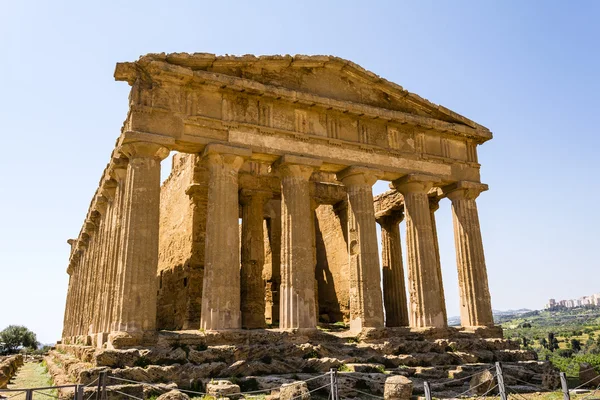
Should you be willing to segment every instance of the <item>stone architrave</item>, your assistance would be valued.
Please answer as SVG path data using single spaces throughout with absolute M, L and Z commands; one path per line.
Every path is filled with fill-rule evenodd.
M 275 165 L 281 177 L 281 217 L 282 221 L 281 260 L 280 317 L 280 329 L 316 328 L 316 317 L 314 263 L 312 237 L 310 231 L 312 214 L 311 210 L 309 179 L 313 172 L 320 167 L 323 161 L 309 158 L 289 155 L 284 155 Z
M 364 328 L 378 328 L 384 326 L 383 304 L 381 286 L 381 279 L 376 230 L 376 224 L 373 201 L 372 186 L 382 174 L 379 170 L 369 168 L 352 166 L 337 174 L 338 178 L 347 187 L 349 209 L 350 208 L 348 225 L 349 233 L 350 283 L 350 330 L 358 331 Z
M 432 227 L 433 237 L 435 249 L 436 269 L 438 277 L 440 300 L 443 313 L 444 321 L 446 321 L 445 326 L 447 326 L 447 315 L 445 297 L 445 293 L 443 283 L 439 245 L 437 232 L 437 228 L 435 216 L 435 211 L 439 210 L 439 198 L 431 198 L 430 196 L 429 201 L 430 211 Z
M 209 179 L 206 230 L 206 236 L 211 239 L 206 241 L 205 254 L 205 260 L 200 328 L 207 330 L 239 329 L 241 325 L 240 296 L 239 212 L 238 183 L 238 172 L 245 160 L 251 156 L 251 151 L 247 149 L 216 144 L 208 144 L 204 151 L 204 159 L 208 172 Z
M 160 189 L 160 161 L 168 156 L 170 149 L 157 144 L 145 142 L 133 142 L 122 145 L 121 151 L 129 159 L 125 184 L 125 201 L 123 209 L 123 227 L 121 245 L 122 254 L 118 292 L 117 318 L 116 331 L 131 332 L 155 331 L 156 317 L 158 244 Z
M 386 314 L 386 327 L 400 327 L 409 325 L 407 302 L 406 293 L 399 224 L 404 218 L 404 213 L 400 210 L 395 210 L 387 214 L 377 216 L 377 221 L 381 228 L 382 254 L 383 290 L 384 303 Z
M 267 191 L 254 191 L 242 190 L 240 194 L 240 200 L 242 212 L 241 259 L 241 308 L 242 328 L 249 329 L 265 328 L 265 283 L 263 277 L 263 270 L 265 258 L 264 233 L 264 203 L 271 198 L 272 193 Z
M 483 246 L 477 207 L 475 200 L 481 192 L 488 189 L 487 185 L 474 182 L 460 181 L 445 190 L 447 197 L 452 201 L 452 209 L 456 252 L 460 293 L 461 319 L 462 327 L 493 326 L 493 318 Z
M 410 326 L 415 328 L 432 327 L 445 327 L 447 323 L 445 319 L 439 289 L 440 285 L 436 259 L 432 224 L 427 193 L 439 179 L 426 175 L 411 174 L 393 182 L 394 187 L 404 196 L 405 208 L 406 228 L 410 306 Z

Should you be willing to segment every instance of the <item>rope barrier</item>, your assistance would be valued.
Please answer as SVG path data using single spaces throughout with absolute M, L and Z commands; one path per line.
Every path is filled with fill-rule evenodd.
M 515 390 L 511 388 L 508 386 L 506 386 L 506 389 L 514 395 L 516 395 L 522 399 L 523 400 L 527 400 L 527 398 L 522 395 Z
M 598 385 L 595 390 L 586 396 L 582 398 L 584 399 L 581 400 L 585 400 L 594 395 L 595 395 L 596 392 L 600 389 L 600 385 Z
M 479 387 L 485 385 L 483 384 L 488 384 L 491 382 L 489 381 L 484 381 L 473 387 L 470 387 L 465 391 L 457 395 L 456 397 L 459 397 L 464 395 Z M 497 375 L 495 374 L 494 374 L 491 381 L 492 383 L 495 378 L 496 380 Z
M 115 389 L 112 390 L 117 393 L 125 396 L 131 398 L 138 400 L 144 400 L 144 399 L 136 397 L 137 396 L 130 395 L 126 393 L 119 391 Z
M 14 397 L 18 396 L 26 392 L 24 391 L 20 392 L 19 392 L 11 396 L 7 397 L 0 397 L 3 399 L 10 399 Z
M 472 378 L 477 375 L 484 372 L 489 371 L 495 368 L 495 366 L 492 366 L 486 369 L 483 369 L 468 376 L 460 378 L 454 378 L 450 380 L 450 382 L 455 381 L 461 381 L 466 380 L 470 378 Z
M 378 399 L 384 399 L 384 397 L 379 396 L 364 392 L 354 388 L 351 389 L 351 390 L 361 394 L 365 395 Z
M 581 388 L 589 383 L 590 383 L 595 380 L 600 380 L 600 376 L 597 376 L 580 385 L 573 389 L 571 390 L 576 390 Z
M 173 388 L 170 388 L 151 383 L 141 382 L 116 377 L 112 376 L 108 376 L 106 377 L 111 378 L 118 381 L 122 381 L 130 383 L 145 385 L 154 388 L 161 390 L 168 391 L 166 390 L 170 390 Z M 176 389 L 182 391 L 184 391 L 181 389 Z
M 88 387 L 96 383 L 99 379 L 99 377 L 98 377 L 91 382 L 86 385 L 84 385 L 84 387 Z
M 485 397 L 496 388 L 498 387 L 498 384 L 495 385 L 495 386 L 490 389 L 482 395 L 476 398 L 479 399 L 483 398 Z
M 60 399 L 58 398 L 60 397 L 56 396 L 42 392 L 43 391 L 37 391 L 35 390 L 32 392 L 36 393 L 49 397 L 57 399 Z
M 509 377 L 519 382 L 520 382 L 532 387 L 533 387 L 543 392 L 545 392 L 549 390 L 545 388 L 537 385 L 520 379 L 513 376 L 511 376 Z M 508 385 L 507 386 L 508 388 Z

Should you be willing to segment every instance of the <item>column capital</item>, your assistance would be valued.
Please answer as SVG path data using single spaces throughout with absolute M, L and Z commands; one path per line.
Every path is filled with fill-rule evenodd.
M 118 185 L 116 180 L 112 179 L 107 179 L 102 182 L 100 190 L 101 194 L 108 200 L 113 200 L 116 192 L 116 189 Z
M 116 181 L 119 182 L 124 180 L 126 175 L 127 167 L 128 163 L 128 159 L 124 157 L 117 158 L 113 158 L 109 166 L 108 175 Z
M 443 187 L 443 192 L 451 201 L 464 199 L 467 200 L 473 200 L 477 198 L 481 192 L 486 191 L 489 189 L 488 185 L 483 183 L 468 181 L 460 181 L 453 184 Z
M 396 190 L 403 194 L 416 192 L 419 193 L 428 193 L 433 186 L 441 182 L 440 178 L 431 175 L 421 174 L 409 174 L 392 182 L 392 184 Z
M 103 188 L 101 188 L 100 191 L 102 194 L 96 196 L 94 200 L 92 207 L 92 214 L 91 219 L 96 225 L 100 219 L 101 215 L 104 215 L 107 209 L 108 201 L 107 197 L 105 197 L 103 192 Z
M 319 169 L 322 164 L 322 160 L 306 157 L 292 155 L 286 154 L 274 163 L 274 166 L 282 176 L 295 177 L 299 177 L 308 180 L 314 171 Z
M 429 206 L 430 210 L 435 212 L 436 211 L 439 209 L 439 201 L 442 200 L 438 197 L 431 197 L 431 196 L 428 198 L 429 202 Z
M 367 167 L 357 166 L 351 166 L 337 173 L 337 178 L 346 186 L 357 186 L 355 185 L 371 186 L 379 179 L 383 176 L 383 172 L 377 169 Z
M 185 193 L 187 195 L 191 198 L 194 199 L 201 196 L 205 192 L 207 187 L 208 187 L 208 183 L 192 183 L 186 188 Z
M 250 149 L 241 147 L 230 146 L 217 143 L 210 143 L 205 148 L 202 154 L 203 160 L 208 164 L 231 165 L 234 169 L 239 170 L 245 160 L 251 156 L 252 152 Z
M 239 200 L 241 204 L 249 204 L 252 200 L 259 201 L 264 205 L 273 195 L 272 191 L 262 190 L 256 190 L 242 189 L 239 193 Z
M 130 159 L 141 158 L 152 158 L 162 160 L 168 156 L 170 151 L 169 149 L 161 145 L 155 143 L 147 142 L 132 142 L 121 145 L 120 150 L 126 157 Z
M 375 213 L 375 218 L 377 223 L 381 225 L 396 225 L 400 223 L 404 218 L 404 213 L 403 209 L 389 209 L 382 212 Z

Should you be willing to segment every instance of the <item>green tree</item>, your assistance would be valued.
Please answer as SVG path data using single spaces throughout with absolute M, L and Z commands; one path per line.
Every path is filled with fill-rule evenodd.
M 539 343 L 543 348 L 548 349 L 548 342 L 546 338 L 543 338 L 539 340 Z
M 549 332 L 548 335 L 548 349 L 551 351 L 553 351 L 559 348 L 558 341 L 556 337 L 555 336 L 554 332 Z
M 574 352 L 579 352 L 581 349 L 581 342 L 578 340 L 573 338 L 570 342 L 571 344 L 571 348 L 572 348 Z
M 35 350 L 38 344 L 36 334 L 28 329 L 24 326 L 11 325 L 0 332 L 0 351 L 7 353 L 14 353 L 21 347 L 26 347 Z

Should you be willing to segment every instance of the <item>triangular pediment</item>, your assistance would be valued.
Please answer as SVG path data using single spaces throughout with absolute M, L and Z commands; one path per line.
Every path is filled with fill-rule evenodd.
M 317 95 L 323 97 L 397 111 L 418 116 L 431 118 L 446 122 L 468 126 L 476 129 L 484 127 L 444 107 L 430 102 L 392 82 L 386 80 L 350 61 L 331 56 L 307 56 L 303 55 L 291 56 L 255 56 L 251 55 L 239 56 L 218 56 L 206 53 L 178 53 L 162 54 L 149 54 L 140 58 L 139 62 L 161 61 L 196 71 L 206 71 L 254 81 L 259 83 Z

